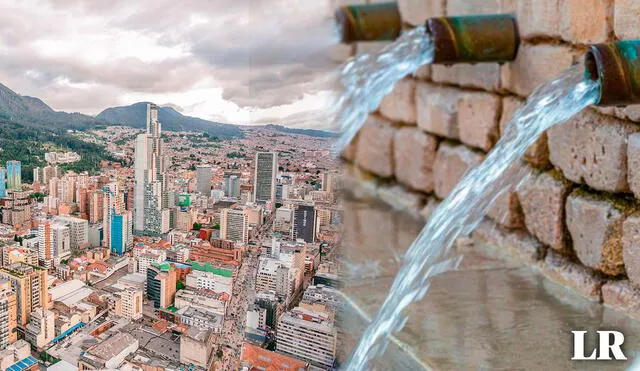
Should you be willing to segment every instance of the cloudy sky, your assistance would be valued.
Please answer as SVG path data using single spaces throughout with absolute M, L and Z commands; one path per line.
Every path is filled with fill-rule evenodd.
M 170 104 L 184 113 L 208 119 L 237 124 L 286 121 L 288 117 L 300 118 L 329 104 L 331 95 L 329 91 L 337 66 L 329 56 L 336 40 L 331 18 L 332 8 L 329 0 L 93 0 L 89 1 L 75 0 L 4 0 L 0 17 L 0 82 L 22 95 L 37 96 L 57 110 L 95 114 L 108 107 L 132 104 L 139 101 L 152 101 L 159 104 Z

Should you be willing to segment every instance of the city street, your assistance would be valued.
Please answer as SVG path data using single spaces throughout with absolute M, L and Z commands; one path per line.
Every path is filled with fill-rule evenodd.
M 222 359 L 213 363 L 212 370 L 228 370 L 233 369 L 235 361 L 239 358 L 244 336 L 244 330 L 247 310 L 250 304 L 254 302 L 255 296 L 255 278 L 257 273 L 258 259 L 259 253 L 255 251 L 249 251 L 249 255 L 244 259 L 234 283 L 233 294 L 227 310 L 226 318 L 220 335 L 217 342 L 218 349 L 222 349 L 223 353 Z

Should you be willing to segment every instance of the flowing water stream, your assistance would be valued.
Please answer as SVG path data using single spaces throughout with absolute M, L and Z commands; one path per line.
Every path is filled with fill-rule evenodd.
M 421 67 L 430 63 L 433 59 L 434 46 L 431 38 L 426 34 L 424 25 L 403 33 L 395 42 L 385 47 L 375 54 L 369 55 L 361 55 L 346 63 L 341 72 L 340 79 L 342 87 L 342 92 L 338 97 L 333 111 L 334 119 L 333 127 L 340 128 L 341 135 L 336 146 L 339 153 L 352 139 L 365 122 L 369 113 L 375 110 L 380 104 L 383 98 L 390 93 L 397 82 L 406 76 L 414 73 Z
M 552 126 L 566 121 L 588 106 L 596 102 L 600 88 L 596 82 L 585 80 L 582 68 L 577 66 L 568 70 L 555 80 L 541 86 L 533 93 L 507 126 L 504 134 L 482 164 L 469 171 L 434 212 L 429 221 L 407 252 L 402 265 L 383 304 L 360 339 L 356 348 L 345 366 L 346 370 L 365 370 L 369 361 L 383 352 L 392 333 L 401 330 L 406 320 L 403 313 L 410 304 L 421 299 L 428 290 L 430 277 L 449 268 L 454 268 L 457 260 L 448 258 L 453 243 L 459 235 L 469 233 L 480 222 L 495 199 L 512 186 L 516 185 L 527 176 L 526 167 L 522 165 L 521 158 L 527 150 L 545 130 Z M 342 111 L 343 133 L 341 144 L 346 144 L 363 123 L 368 113 L 374 109 L 391 89 L 392 85 L 405 74 L 416 70 L 418 61 L 427 64 L 432 56 L 412 56 L 403 68 L 393 68 L 392 63 L 405 64 L 405 55 L 395 53 L 406 48 L 393 44 L 374 61 L 365 59 L 352 61 L 353 66 L 345 68 L 342 81 L 355 84 L 363 78 L 366 87 L 359 90 L 353 85 L 344 84 L 352 93 L 349 97 L 350 106 Z M 410 44 L 413 51 L 423 50 L 430 52 L 433 44 L 422 37 L 420 42 L 415 34 L 424 31 L 414 30 L 413 36 L 403 39 Z M 373 72 L 369 79 L 361 71 L 377 66 L 383 67 L 384 71 Z M 377 90 L 372 95 L 370 88 L 379 85 L 384 92 Z

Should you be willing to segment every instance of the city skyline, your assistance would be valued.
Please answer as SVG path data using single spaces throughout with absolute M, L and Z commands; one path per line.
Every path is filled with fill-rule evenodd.
M 255 352 L 280 339 L 282 349 L 262 355 L 323 368 L 333 364 L 337 356 L 338 339 L 333 306 L 317 299 L 321 295 L 336 296 L 317 284 L 332 281 L 335 251 L 340 245 L 342 213 L 332 180 L 340 170 L 339 162 L 327 148 L 334 138 L 297 133 L 282 134 L 275 128 L 250 128 L 247 135 L 222 140 L 199 132 L 163 132 L 157 106 L 148 104 L 144 129 L 113 126 L 69 133 L 75 139 L 101 147 L 112 158 L 101 160 L 97 171 L 91 171 L 84 159 L 86 155 L 63 147 L 43 153 L 42 166 L 24 168 L 23 163 L 32 164 L 28 155 L 6 161 L 5 197 L 0 197 L 0 279 L 0 314 L 8 323 L 7 332 L 0 328 L 0 349 L 17 349 L 9 362 L 37 362 L 38 353 L 30 352 L 31 347 L 80 368 L 116 368 L 125 365 L 173 368 L 188 364 L 196 370 L 229 369 L 235 363 L 256 364 L 263 361 L 246 352 Z M 291 336 L 305 344 L 308 318 L 322 318 L 326 326 L 320 333 L 326 343 L 318 353 L 291 344 L 284 346 Z M 143 343 L 144 334 L 158 326 L 181 331 L 180 336 L 160 336 L 166 349 L 159 354 L 152 344 Z M 83 342 L 74 345 L 67 339 L 92 337 L 102 320 L 115 324 L 89 349 L 83 348 Z M 278 320 L 296 317 L 305 312 L 294 327 L 278 327 Z M 24 340 L 10 336 L 15 330 L 24 333 Z M 104 357 L 107 348 L 116 352 L 116 357 Z M 280 338 L 266 336 L 279 331 Z M 25 173 L 34 177 L 23 182 Z

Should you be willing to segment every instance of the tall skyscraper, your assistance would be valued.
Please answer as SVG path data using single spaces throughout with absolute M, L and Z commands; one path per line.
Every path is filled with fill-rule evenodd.
M 225 196 L 233 198 L 240 198 L 240 174 L 234 173 L 225 172 L 224 174 L 223 185 Z
M 110 243 L 109 247 L 112 253 L 119 255 L 122 255 L 131 248 L 133 244 L 131 220 L 131 212 L 125 211 L 119 214 L 111 214 L 111 222 Z
M 103 187 L 103 199 L 102 206 L 103 214 L 102 218 L 104 239 L 103 240 L 104 246 L 109 247 L 111 243 L 111 216 L 114 215 L 121 214 L 124 210 L 124 205 L 117 182 L 111 182 L 104 186 Z
M 205 196 L 210 196 L 211 192 L 211 182 L 213 175 L 213 168 L 209 165 L 198 165 L 196 168 L 196 190 L 200 193 Z
M 6 170 L 4 167 L 0 167 L 0 198 L 2 198 L 6 196 Z
M 147 133 L 138 135 L 136 140 L 135 155 L 135 170 L 134 207 L 134 221 L 133 226 L 135 231 L 140 234 L 157 235 L 165 232 L 163 225 L 163 209 L 168 205 L 168 196 L 165 171 L 168 161 L 163 154 L 163 141 L 161 137 L 161 125 L 158 121 L 158 107 L 153 104 L 147 104 Z
M 242 209 L 221 209 L 220 226 L 220 239 L 246 243 L 248 240 L 248 216 L 246 211 Z
M 315 242 L 315 225 L 316 227 L 315 219 L 316 215 L 314 206 L 308 205 L 299 205 L 296 209 L 294 215 L 293 231 L 292 232 L 294 239 L 302 239 L 306 242 L 311 243 Z
M 277 153 L 273 152 L 258 152 L 256 155 L 254 182 L 254 201 L 258 203 L 275 202 L 276 177 L 278 168 Z
M 7 167 L 7 188 L 14 190 L 21 190 L 21 162 L 13 160 L 14 161 L 7 161 L 6 165 Z

